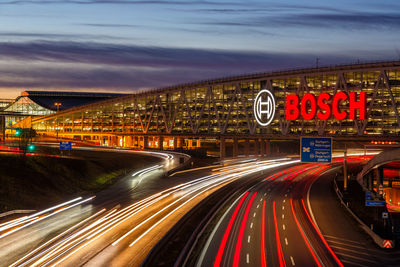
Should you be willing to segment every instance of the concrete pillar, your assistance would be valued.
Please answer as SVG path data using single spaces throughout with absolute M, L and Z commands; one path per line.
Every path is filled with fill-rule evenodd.
M 271 155 L 271 151 L 270 140 L 265 140 L 265 152 L 266 156 L 270 156 Z
M 221 137 L 220 140 L 220 158 L 221 160 L 225 158 L 226 156 L 225 142 L 225 138 L 223 137 Z
M 237 157 L 238 155 L 238 142 L 237 138 L 234 138 L 233 141 L 233 157 Z
M 264 139 L 260 139 L 260 155 L 263 156 L 265 155 L 265 144 Z
M 131 136 L 125 136 L 125 146 L 128 147 L 132 147 L 133 145 L 133 137 Z
M 250 152 L 250 146 L 249 139 L 245 139 L 244 146 L 245 155 L 248 156 L 249 156 Z
M 259 153 L 259 141 L 258 139 L 254 139 L 254 154 L 256 157 Z
M 143 149 L 147 149 L 148 147 L 148 136 L 143 136 Z
M 369 190 L 372 191 L 373 189 L 373 173 L 371 172 L 370 171 L 367 175 L 367 185 Z
M 158 148 L 159 150 L 163 150 L 163 144 L 164 140 L 163 136 L 160 136 L 158 139 Z
M 383 169 L 382 167 L 378 167 L 377 170 L 377 176 L 376 191 L 378 195 L 380 195 L 379 192 L 379 186 L 382 185 L 383 185 Z

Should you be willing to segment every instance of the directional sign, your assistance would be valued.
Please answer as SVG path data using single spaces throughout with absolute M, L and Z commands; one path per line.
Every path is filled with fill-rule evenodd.
M 370 191 L 366 191 L 365 194 L 365 198 L 366 202 L 368 200 L 373 200 L 373 197 L 371 192 Z
M 301 137 L 301 146 L 300 150 L 301 158 L 301 162 L 314 162 L 327 163 L 331 162 L 332 158 L 332 138 L 318 137 Z
M 365 203 L 366 206 L 375 207 L 384 207 L 386 204 L 386 202 L 384 201 L 366 200 Z
M 393 244 L 392 240 L 383 240 L 383 247 L 386 248 L 393 248 Z
M 60 150 L 71 150 L 72 148 L 72 142 L 70 141 L 60 141 Z

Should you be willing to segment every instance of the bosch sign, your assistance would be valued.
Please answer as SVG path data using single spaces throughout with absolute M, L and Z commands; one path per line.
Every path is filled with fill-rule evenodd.
M 351 91 L 349 95 L 343 92 L 339 92 L 332 96 L 327 93 L 322 93 L 317 97 L 313 94 L 307 93 L 301 98 L 297 95 L 286 95 L 286 120 L 296 120 L 300 118 L 307 120 L 312 120 L 316 117 L 321 120 L 326 120 L 330 118 L 332 114 L 337 120 L 352 119 L 356 119 L 356 110 L 359 114 L 358 119 L 366 119 L 366 92 L 361 92 L 357 98 L 357 93 Z M 345 106 L 343 102 L 348 100 L 348 105 L 349 113 L 341 109 Z
M 273 95 L 269 90 L 265 89 L 262 89 L 257 95 L 254 102 L 254 115 L 257 122 L 262 126 L 266 126 L 270 124 L 274 118 L 275 114 L 275 100 Z

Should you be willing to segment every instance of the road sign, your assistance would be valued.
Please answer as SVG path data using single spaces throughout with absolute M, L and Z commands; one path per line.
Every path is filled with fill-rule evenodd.
M 70 141 L 60 141 L 60 150 L 72 150 L 72 142 Z
M 389 215 L 388 212 L 382 212 L 382 219 L 388 219 L 389 216 L 387 215 Z
M 368 200 L 373 200 L 373 197 L 371 192 L 370 191 L 366 191 L 365 194 L 365 198 L 366 202 Z
M 393 244 L 392 240 L 383 240 L 383 247 L 386 248 L 393 248 Z
M 301 137 L 301 146 L 300 148 L 301 162 L 311 162 L 330 163 L 332 159 L 332 138 L 320 137 Z
M 365 203 L 366 206 L 375 207 L 384 207 L 386 204 L 386 202 L 384 201 L 366 200 Z

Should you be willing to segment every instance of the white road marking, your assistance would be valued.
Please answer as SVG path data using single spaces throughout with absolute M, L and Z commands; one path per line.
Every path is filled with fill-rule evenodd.
M 282 210 L 284 210 L 284 206 L 282 206 Z
M 287 194 L 285 194 L 285 197 L 287 197 Z
M 284 214 L 282 214 L 282 219 L 284 219 Z
M 256 212 L 254 212 L 253 217 L 257 216 L 256 215 Z
M 285 238 L 285 244 L 288 245 L 288 241 L 286 237 Z
M 263 200 L 261 197 L 260 202 Z
M 258 209 L 260 205 L 258 203 L 257 207 Z
M 294 267 L 295 265 L 295 264 L 294 260 L 292 256 L 290 256 L 291 262 Z
M 284 231 L 285 229 L 285 224 L 282 225 L 283 229 Z
M 249 234 L 248 239 L 248 243 L 250 243 L 250 240 L 251 236 Z
M 266 193 L 264 193 L 264 196 L 266 196 Z
M 251 223 L 250 228 L 254 227 L 253 226 L 253 223 Z
M 284 198 L 283 202 L 284 204 L 286 200 Z
M 249 254 L 247 252 L 246 257 L 246 261 L 248 265 L 249 263 Z

